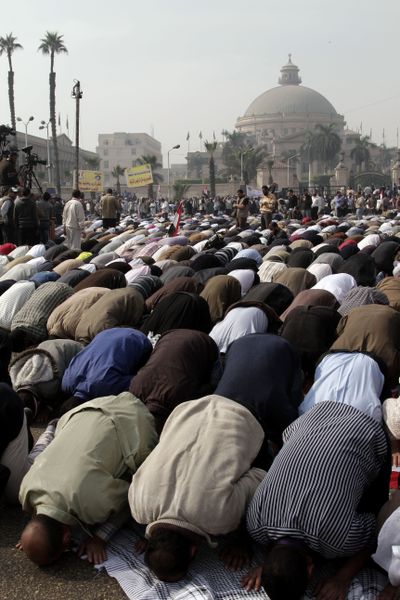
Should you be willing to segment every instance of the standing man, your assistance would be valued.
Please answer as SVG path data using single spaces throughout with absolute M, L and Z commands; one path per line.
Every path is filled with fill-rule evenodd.
M 18 188 L 11 187 L 8 191 L 0 200 L 0 218 L 1 228 L 3 243 L 15 243 L 16 238 L 15 234 L 14 215 L 14 203 L 18 192 Z
M 66 203 L 63 212 L 63 218 L 62 220 L 66 237 L 65 244 L 70 249 L 77 250 L 81 250 L 81 234 L 85 225 L 85 216 L 83 207 L 80 200 L 81 194 L 79 190 L 74 190 L 72 194 L 72 198 Z
M 18 239 L 19 245 L 27 245 L 32 246 L 38 243 L 39 235 L 38 237 L 39 220 L 36 203 L 32 196 L 30 188 L 24 188 L 22 197 L 17 197 L 14 208 L 14 218 L 15 228 L 18 234 Z
M 234 208 L 236 208 L 236 224 L 238 228 L 245 229 L 247 225 L 247 219 L 249 212 L 249 199 L 244 193 L 242 189 L 237 190 L 237 201 L 234 205 Z
M 261 225 L 262 230 L 267 229 L 272 220 L 273 212 L 276 212 L 277 208 L 277 201 L 276 196 L 274 193 L 274 188 L 269 188 L 265 184 L 262 188 L 263 196 L 260 201 Z
M 115 227 L 117 224 L 117 220 L 118 214 L 121 209 L 119 200 L 114 196 L 111 188 L 108 188 L 105 195 L 101 199 L 101 210 L 103 222 L 103 228 Z
M 49 238 L 50 223 L 53 218 L 53 209 L 50 201 L 51 195 L 47 192 L 42 194 L 42 198 L 37 201 L 37 206 L 39 218 L 39 227 L 40 243 L 45 244 L 48 242 Z

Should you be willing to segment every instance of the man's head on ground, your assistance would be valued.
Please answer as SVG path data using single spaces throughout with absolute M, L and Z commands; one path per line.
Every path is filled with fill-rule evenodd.
M 161 529 L 155 531 L 150 538 L 145 553 L 145 563 L 156 576 L 159 580 L 167 582 L 175 582 L 181 580 L 186 576 L 190 563 L 196 552 L 196 545 L 189 539 L 178 532 Z
M 28 558 L 33 562 L 39 566 L 45 566 L 53 563 L 60 558 L 61 554 L 69 547 L 71 536 L 69 527 L 45 515 L 39 514 L 30 521 L 23 531 L 21 537 L 21 545 Z
M 264 565 L 262 579 L 262 584 L 270 599 L 271 600 L 300 600 L 304 594 L 313 571 L 313 563 L 311 558 L 303 549 L 295 546 L 283 544 L 277 544 L 268 554 Z

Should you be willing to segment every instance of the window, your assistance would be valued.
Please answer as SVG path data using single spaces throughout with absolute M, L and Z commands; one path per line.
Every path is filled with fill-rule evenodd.
M 109 140 L 104 140 L 103 143 L 105 145 L 109 145 Z
M 103 151 L 103 155 L 106 156 L 108 156 L 108 149 L 104 149 Z
M 109 167 L 109 161 L 107 160 L 108 161 L 103 161 L 103 167 L 104 169 L 108 169 Z

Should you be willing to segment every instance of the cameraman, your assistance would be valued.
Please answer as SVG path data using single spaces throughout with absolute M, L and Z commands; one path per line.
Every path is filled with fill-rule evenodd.
M 14 187 L 9 189 L 7 193 L 0 199 L 0 218 L 1 230 L 3 239 L 3 243 L 16 243 L 15 229 L 14 224 L 14 205 L 16 197 L 19 189 Z
M 18 179 L 17 168 L 16 164 L 18 156 L 16 150 L 12 150 L 7 158 L 2 158 L 0 161 L 0 185 L 5 187 L 10 188 L 19 184 Z

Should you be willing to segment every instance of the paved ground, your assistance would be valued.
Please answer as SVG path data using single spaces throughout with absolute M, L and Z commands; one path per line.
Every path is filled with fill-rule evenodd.
M 126 596 L 122 591 L 117 582 L 102 572 L 98 573 L 88 562 L 78 559 L 74 554 L 66 553 L 57 565 L 41 569 L 28 561 L 22 552 L 15 549 L 15 545 L 26 520 L 20 507 L 10 508 L 0 504 L 0 600 L 23 600 L 27 599 L 40 600 L 126 600 Z

